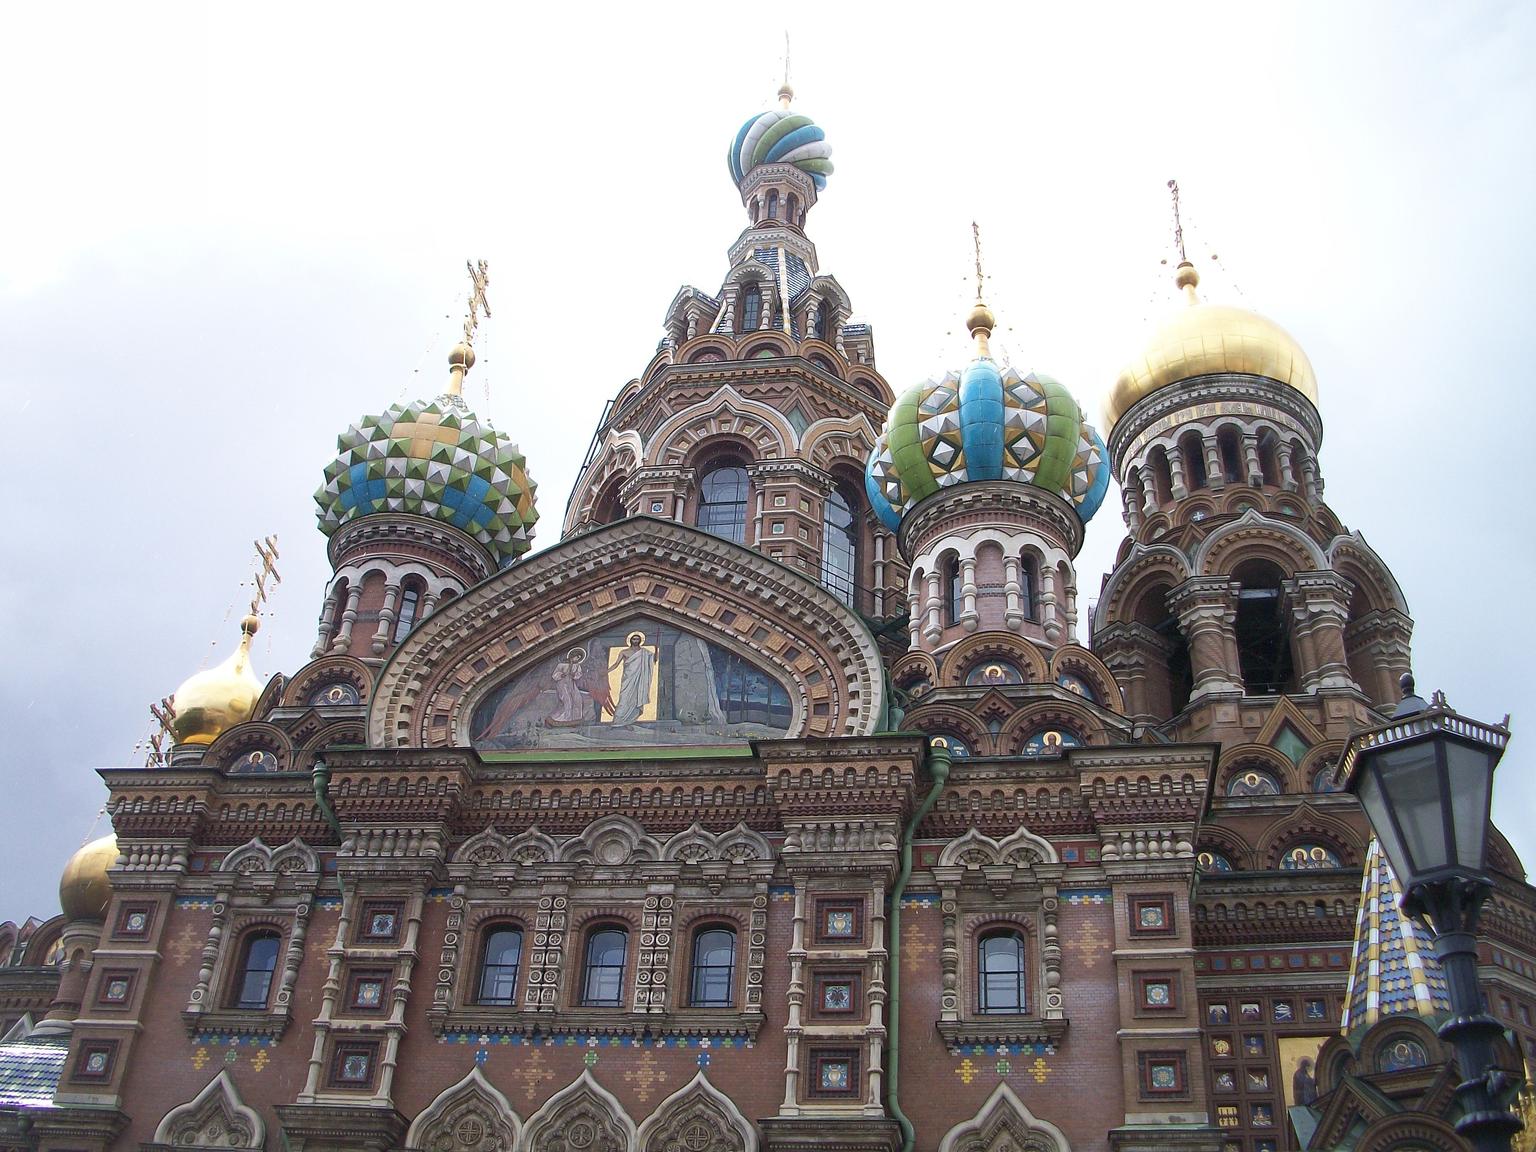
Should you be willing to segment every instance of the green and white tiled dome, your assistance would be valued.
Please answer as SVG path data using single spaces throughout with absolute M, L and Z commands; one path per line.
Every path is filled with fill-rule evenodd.
M 338 437 L 338 456 L 324 471 L 325 482 L 315 494 L 319 527 L 329 537 L 347 522 L 376 513 L 395 513 L 428 517 L 456 527 L 487 548 L 504 568 L 530 549 L 537 515 L 535 500 L 536 485 L 529 477 L 524 456 L 508 437 L 477 419 L 460 396 L 445 394 L 434 400 L 392 406 L 380 415 L 365 417 Z

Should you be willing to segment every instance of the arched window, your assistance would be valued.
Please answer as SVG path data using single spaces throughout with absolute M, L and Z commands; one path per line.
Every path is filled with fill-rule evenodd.
M 978 942 L 978 1010 L 983 1013 L 1021 1013 L 1027 1010 L 1025 967 L 1025 947 L 1022 935 L 1014 930 L 997 930 L 984 934 Z
M 1183 465 L 1186 486 L 1191 492 L 1208 488 L 1208 478 L 1205 459 L 1203 440 L 1197 431 L 1189 431 L 1178 442 Z
M 697 933 L 694 939 L 692 962 L 690 1004 L 696 1007 L 730 1007 L 734 999 L 735 955 L 736 933 L 728 928 L 713 927 Z
M 345 610 L 349 599 L 350 589 L 349 580 L 341 579 L 334 584 L 333 593 L 335 598 L 330 627 L 330 637 L 333 639 L 339 635 L 342 627 Z
M 748 477 L 745 467 L 732 459 L 716 463 L 704 476 L 700 485 L 700 499 L 696 523 L 700 529 L 740 544 L 744 543 L 748 501 Z
M 1020 572 L 1021 602 L 1026 619 L 1037 622 L 1040 618 L 1040 578 L 1039 561 L 1033 553 L 1026 552 L 1021 555 Z
M 585 1006 L 620 1007 L 623 1003 L 623 983 L 627 946 L 627 932 L 619 928 L 605 928 L 593 932 L 588 938 L 585 955 L 581 1003 Z
M 762 314 L 762 293 L 759 285 L 755 282 L 745 285 L 741 292 L 740 323 L 738 331 L 744 333 L 757 330 L 760 326 Z
M 963 586 L 960 574 L 960 564 L 957 554 L 949 553 L 941 561 L 941 572 L 943 584 L 943 594 L 947 612 L 947 624 L 957 624 L 963 611 Z
M 785 206 L 786 204 L 785 215 L 786 221 L 791 224 L 796 224 L 798 221 L 797 213 L 798 205 L 797 197 L 792 192 L 786 197 Z
M 231 1006 L 237 1009 L 264 1010 L 267 1005 L 281 941 L 279 934 L 272 930 L 261 930 L 250 933 L 244 940 L 240 954 L 240 962 L 232 989 Z
M 393 637 L 393 642 L 397 644 L 405 638 L 414 626 L 422 597 L 421 581 L 409 579 L 402 583 Z
M 767 198 L 767 216 L 769 220 L 777 220 L 779 217 L 779 192 L 775 189 L 770 189 Z
M 755 224 L 759 222 L 761 211 L 760 201 L 755 196 L 751 202 L 750 214 L 752 222 Z
M 824 305 L 820 302 L 816 302 L 810 309 L 808 317 L 809 336 L 817 339 L 824 339 L 825 328 L 824 319 Z
M 858 567 L 858 527 L 855 512 L 856 503 L 850 499 L 840 486 L 834 486 L 824 505 L 822 579 L 823 586 L 847 606 L 854 607 L 854 592 Z
M 1244 470 L 1242 464 L 1242 453 L 1238 430 L 1229 424 L 1219 429 L 1217 436 L 1219 451 L 1224 477 L 1227 483 L 1240 483 L 1245 481 Z
M 600 492 L 593 505 L 592 519 L 595 524 L 610 524 L 626 517 L 627 513 L 620 496 L 626 477 L 621 474 L 614 477 Z
M 1280 472 L 1278 460 L 1279 439 L 1273 430 L 1265 429 L 1259 435 L 1257 445 L 1260 464 L 1264 484 L 1270 486 L 1280 486 Z
M 482 1004 L 512 1006 L 516 1004 L 516 987 L 521 955 L 523 934 L 520 928 L 513 926 L 496 926 L 485 934 L 481 957 L 481 973 L 477 1001 Z
M 1296 688 L 1289 627 L 1281 587 L 1283 575 L 1274 564 L 1263 560 L 1251 560 L 1237 566 L 1232 577 L 1240 586 L 1234 629 L 1245 690 L 1248 695 L 1270 695 L 1294 692 Z
M 1148 455 L 1148 461 L 1152 474 L 1154 493 L 1158 505 L 1167 504 L 1172 498 L 1172 486 L 1171 469 L 1165 448 L 1160 445 L 1153 448 Z

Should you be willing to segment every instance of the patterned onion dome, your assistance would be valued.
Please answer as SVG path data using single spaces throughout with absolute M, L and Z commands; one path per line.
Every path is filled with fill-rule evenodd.
M 728 154 L 728 162 L 733 180 L 739 185 L 751 171 L 761 164 L 776 163 L 790 164 L 809 175 L 818 191 L 823 189 L 833 169 L 830 145 L 825 142 L 825 132 L 808 117 L 789 111 L 789 98 L 792 94 L 787 85 L 780 90 L 781 106 L 752 117 L 744 123 L 734 138 Z
M 1256 313 L 1236 307 L 1202 302 L 1196 292 L 1200 277 L 1193 266 L 1185 261 L 1176 270 L 1175 283 L 1186 295 L 1186 304 L 1157 326 L 1138 355 L 1120 373 L 1104 406 L 1105 425 L 1112 430 L 1116 422 L 1139 400 L 1162 388 L 1201 376 L 1229 373 L 1262 376 L 1294 388 L 1316 406 L 1319 388 L 1308 357 L 1298 342 L 1276 323 Z
M 866 486 L 874 511 L 892 532 L 899 528 L 902 516 L 926 497 L 946 487 L 972 481 L 1005 480 L 1031 484 L 1069 499 L 1084 523 L 1095 514 L 1106 492 L 1110 474 L 1103 442 L 1067 389 L 1053 378 L 1033 372 L 1025 376 L 982 355 L 957 375 L 952 372 L 911 389 L 896 400 L 866 466 Z
M 536 484 L 529 477 L 524 456 L 506 436 L 478 420 L 459 395 L 445 394 L 434 400 L 393 406 L 380 415 L 366 417 L 338 437 L 338 457 L 324 469 L 325 482 L 315 494 L 320 530 L 330 537 L 345 523 L 373 513 L 392 512 L 433 518 L 462 530 L 493 553 L 503 568 L 530 549 L 537 515 L 535 501 Z

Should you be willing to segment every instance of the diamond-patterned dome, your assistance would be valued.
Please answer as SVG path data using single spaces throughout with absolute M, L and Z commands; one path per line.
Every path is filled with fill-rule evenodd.
M 338 457 L 324 469 L 325 482 L 315 494 L 319 527 L 328 537 L 348 521 L 374 513 L 389 512 L 430 517 L 462 530 L 493 553 L 503 568 L 530 549 L 536 517 L 535 484 L 528 475 L 524 456 L 506 436 L 478 420 L 459 395 L 444 395 L 433 400 L 393 406 L 380 415 L 365 417 L 338 437 Z
M 866 488 L 877 516 L 895 532 L 904 514 L 929 495 L 951 485 L 982 480 L 1005 480 L 1035 485 L 1070 500 L 1084 523 L 1095 514 L 1108 488 L 1109 470 L 1103 442 L 1063 384 L 1037 372 L 1023 375 L 984 356 L 972 362 L 959 376 L 952 372 L 906 391 L 895 403 L 866 467 Z

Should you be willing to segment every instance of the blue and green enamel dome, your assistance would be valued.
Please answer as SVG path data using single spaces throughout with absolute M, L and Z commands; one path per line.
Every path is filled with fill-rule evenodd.
M 1009 481 L 1033 485 L 1069 500 L 1084 524 L 1097 512 L 1107 490 L 1110 471 L 1103 442 L 1065 386 L 1047 375 L 1023 374 L 981 355 L 957 375 L 952 372 L 908 390 L 896 400 L 866 466 L 866 488 L 874 511 L 885 526 L 897 532 L 903 516 L 926 497 L 949 486 L 978 481 Z
M 319 527 L 328 538 L 346 523 L 378 512 L 429 517 L 459 529 L 488 549 L 504 568 L 530 549 L 537 515 L 535 503 L 536 484 L 529 477 L 524 456 L 507 437 L 476 418 L 459 395 L 445 394 L 434 400 L 392 406 L 380 415 L 365 417 L 338 437 L 338 456 L 324 471 L 324 483 L 315 494 Z
M 779 163 L 792 165 L 809 175 L 818 191 L 824 188 L 833 169 L 830 145 L 826 143 L 824 131 L 808 117 L 790 111 L 786 88 L 781 90 L 782 106 L 749 118 L 736 134 L 728 154 L 728 162 L 733 180 L 739 185 L 752 170 L 762 164 Z

